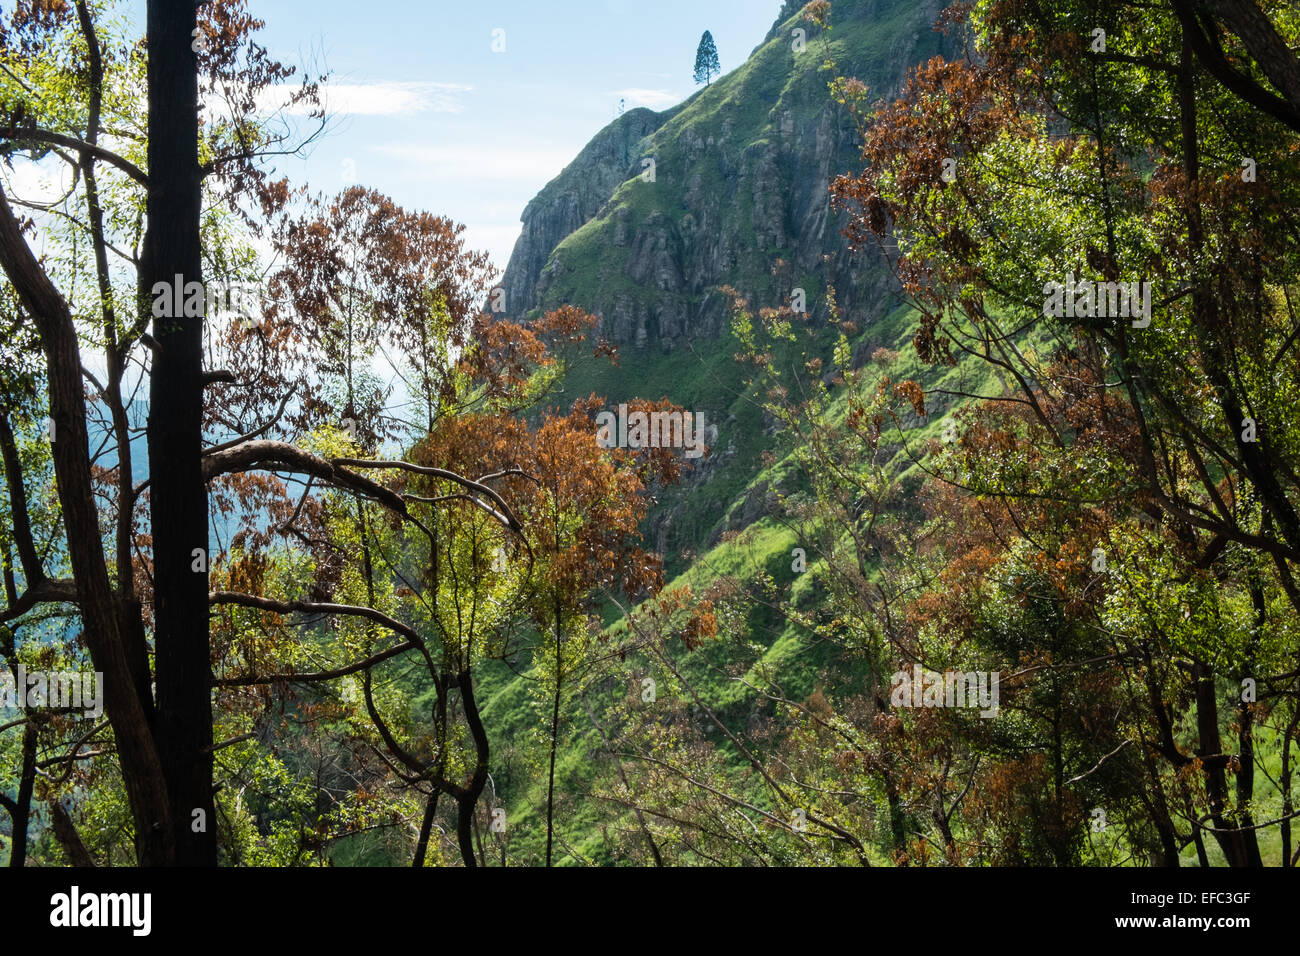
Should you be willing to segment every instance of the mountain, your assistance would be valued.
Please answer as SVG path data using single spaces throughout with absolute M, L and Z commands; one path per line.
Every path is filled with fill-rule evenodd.
M 824 313 L 823 295 L 829 279 L 845 317 L 871 320 L 889 292 L 874 255 L 850 256 L 840 235 L 841 221 L 828 205 L 828 183 L 857 163 L 856 131 L 846 110 L 829 97 L 824 59 L 829 51 L 843 74 L 864 80 L 873 96 L 893 97 L 911 67 L 952 46 L 933 26 L 944 0 L 836 0 L 827 32 L 800 18 L 801 3 L 788 2 L 765 39 L 742 66 L 668 111 L 632 110 L 611 123 L 523 210 L 523 229 L 504 275 L 507 311 L 520 316 L 569 302 L 602 316 L 604 334 L 622 347 L 661 355 L 720 335 L 725 317 L 720 285 L 729 284 L 745 292 L 756 306 L 788 303 L 794 288 L 802 288 L 814 318 Z M 802 53 L 796 51 L 798 28 L 806 32 Z
M 602 317 L 602 333 L 620 347 L 620 367 L 592 366 L 569 374 L 563 399 L 595 392 L 612 404 L 632 397 L 665 398 L 707 417 L 710 451 L 681 486 L 666 490 L 650 517 L 650 544 L 666 557 L 670 571 L 684 570 L 689 552 L 716 543 L 723 531 L 743 528 L 765 514 L 761 457 L 774 430 L 747 394 L 727 342 L 724 284 L 740 289 L 755 308 L 788 304 L 800 288 L 813 323 L 824 321 L 826 284 L 833 282 L 841 315 L 863 329 L 854 354 L 870 354 L 882 319 L 899 305 L 893 284 L 875 249 L 851 255 L 841 234 L 844 216 L 831 210 L 828 189 L 833 178 L 858 167 L 857 131 L 847 110 L 831 98 L 826 58 L 833 57 L 840 73 L 865 81 L 872 97 L 891 98 L 900 91 L 910 69 L 937 54 L 952 55 L 954 43 L 932 28 L 946 0 L 835 0 L 829 32 L 802 18 L 802 4 L 788 0 L 775 24 L 742 66 L 663 113 L 635 108 L 608 125 L 525 207 L 522 230 L 503 279 L 507 313 L 525 317 L 568 303 Z

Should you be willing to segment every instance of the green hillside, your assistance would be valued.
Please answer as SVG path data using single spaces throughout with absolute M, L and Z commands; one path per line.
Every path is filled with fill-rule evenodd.
M 618 366 L 593 361 L 575 368 L 562 384 L 556 405 L 595 392 L 612 405 L 634 397 L 667 398 L 685 408 L 702 412 L 717 429 L 717 443 L 680 486 L 664 489 L 647 522 L 647 540 L 663 555 L 672 590 L 685 586 L 702 593 L 721 575 L 787 574 L 796 541 L 767 511 L 768 494 L 799 495 L 799 468 L 734 357 L 740 344 L 727 329 L 720 283 L 740 289 L 754 308 L 788 306 L 792 288 L 803 288 L 814 334 L 812 351 L 829 365 L 839 331 L 826 323 L 827 277 L 834 277 L 841 318 L 856 323 L 855 362 L 883 347 L 902 353 L 898 374 L 922 377 L 909 345 L 913 325 L 874 250 L 850 256 L 829 205 L 828 179 L 855 166 L 855 133 L 846 110 L 830 98 L 826 57 L 882 94 L 897 91 L 908 68 L 940 51 L 945 40 L 929 28 L 937 8 L 929 4 L 837 2 L 833 28 L 824 32 L 798 15 L 801 4 L 790 3 L 767 37 L 742 66 L 644 126 L 657 126 L 634 150 L 627 176 L 593 217 L 558 243 L 541 271 L 533 313 L 570 303 L 603 315 L 602 330 L 621 347 Z M 831 660 L 790 626 L 759 615 L 751 623 L 753 640 L 764 647 L 752 669 L 778 672 L 788 693 L 807 695 Z M 523 681 L 500 667 L 484 712 L 494 739 L 511 740 L 541 719 Z M 700 651 L 690 669 L 708 691 L 708 702 L 741 726 L 760 708 L 753 692 L 716 676 L 721 650 Z M 571 716 L 578 730 L 561 760 L 563 791 L 587 791 L 600 737 L 578 707 Z M 546 804 L 542 783 L 507 788 L 517 830 L 515 852 L 538 853 L 535 808 Z M 600 853 L 583 812 L 564 821 L 575 845 Z M 564 193 L 573 174 L 568 169 L 529 206 L 534 214 Z M 636 154 L 654 159 L 654 182 L 648 181 Z M 797 357 L 792 347 L 777 351 L 773 361 L 788 364 Z M 917 423 L 916 442 L 934 434 L 936 424 Z M 798 28 L 807 33 L 806 49 L 796 54 L 793 39 Z M 612 705 L 618 690 L 608 686 L 597 708 Z M 764 466 L 762 453 L 777 448 L 777 458 Z M 709 282 L 715 264 L 722 282 Z M 619 630 L 617 610 L 606 617 Z

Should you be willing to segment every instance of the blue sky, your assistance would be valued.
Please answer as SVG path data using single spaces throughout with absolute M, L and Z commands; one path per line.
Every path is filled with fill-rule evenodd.
M 465 224 L 471 246 L 488 251 L 503 269 L 519 230 L 519 216 L 526 204 L 615 114 L 619 102 L 662 110 L 692 94 L 694 53 L 703 30 L 713 32 L 724 73 L 740 65 L 763 38 L 780 9 L 782 0 L 491 0 L 407 2 L 399 5 L 351 0 L 249 0 L 250 11 L 267 22 L 261 40 L 285 63 L 322 65 L 332 73 L 330 107 L 338 116 L 335 127 L 305 161 L 281 160 L 279 171 L 320 191 L 335 192 L 353 175 L 358 183 L 382 190 L 401 205 L 446 215 Z M 495 29 L 504 31 L 505 52 L 492 52 Z

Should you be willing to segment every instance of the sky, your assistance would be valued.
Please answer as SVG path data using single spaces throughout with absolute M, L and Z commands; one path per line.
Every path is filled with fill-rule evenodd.
M 409 0 L 400 4 L 344 0 L 249 0 L 250 11 L 267 22 L 260 39 L 278 60 L 331 73 L 327 103 L 336 117 L 331 133 L 314 145 L 308 159 L 278 159 L 277 170 L 317 191 L 332 193 L 353 182 L 382 191 L 406 208 L 425 210 L 465 224 L 469 247 L 489 252 L 498 268 L 503 270 L 520 229 L 519 217 L 529 200 L 616 114 L 619 102 L 661 110 L 682 101 L 696 89 L 692 76 L 696 46 L 706 28 L 714 36 L 724 73 L 738 67 L 762 40 L 780 10 L 782 0 L 581 0 Z

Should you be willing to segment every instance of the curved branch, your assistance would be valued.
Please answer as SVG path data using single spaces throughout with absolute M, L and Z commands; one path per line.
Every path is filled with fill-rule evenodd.
M 280 421 L 294 392 L 292 388 L 282 399 L 272 418 L 260 426 L 242 435 L 228 441 L 213 446 L 204 452 L 209 455 L 235 447 L 245 442 L 259 437 L 264 434 Z M 227 373 L 207 373 L 211 375 L 221 374 L 230 376 L 229 378 L 213 379 L 223 381 L 235 381 L 233 374 Z
M 404 517 L 410 517 L 402 497 L 384 486 L 339 466 L 349 463 L 346 459 L 327 460 L 288 443 L 268 440 L 247 441 L 232 448 L 209 449 L 203 456 L 203 479 L 209 480 L 220 475 L 250 471 L 262 468 L 272 470 L 281 469 L 312 475 L 320 479 L 355 492 L 378 502 Z
M 450 481 L 491 499 L 497 506 L 500 512 L 496 517 L 514 532 L 522 534 L 522 526 L 500 494 L 484 484 L 464 477 L 454 472 L 430 466 L 422 466 L 402 461 L 391 461 L 344 458 L 332 459 L 334 464 L 358 468 L 396 469 L 439 478 Z
M 1206 5 L 1217 19 L 1240 39 L 1263 73 L 1291 106 L 1300 111 L 1300 61 L 1279 34 L 1267 15 L 1254 3 L 1237 0 L 1205 0 Z
M 140 184 L 147 187 L 149 181 L 146 173 L 130 161 L 108 149 L 88 143 L 75 137 L 37 128 L 9 126 L 0 127 L 0 139 L 6 139 L 16 143 L 33 142 L 67 147 L 92 156 L 118 168 Z
M 402 498 L 406 501 L 415 502 L 432 505 L 454 500 L 462 500 L 470 502 L 490 515 L 497 521 L 510 528 L 510 519 L 493 508 L 485 502 L 471 494 L 462 492 L 432 497 L 403 493 Z
M 1201 29 L 1192 0 L 1172 0 L 1172 7 L 1183 28 L 1186 37 L 1197 59 L 1205 69 L 1227 89 L 1248 104 L 1284 123 L 1293 130 L 1300 131 L 1300 109 L 1281 97 L 1273 93 L 1233 67 L 1217 44 Z
M 0 622 L 5 622 L 19 618 L 38 604 L 45 603 L 79 603 L 80 599 L 75 582 L 69 579 L 50 579 L 42 577 L 32 583 L 12 605 L 0 613 Z
M 412 648 L 423 646 L 423 638 L 412 627 L 371 607 L 320 602 L 284 601 L 238 592 L 224 591 L 214 591 L 209 594 L 209 605 L 235 605 L 269 611 L 280 614 L 295 613 L 338 614 L 366 618 L 406 638 Z
M 407 641 L 393 646 L 384 651 L 348 665 L 326 671 L 296 673 L 292 672 L 237 678 L 223 678 L 212 681 L 214 687 L 231 687 L 260 686 L 284 683 L 319 683 L 344 677 L 364 670 L 407 651 L 417 649 L 417 644 Z

